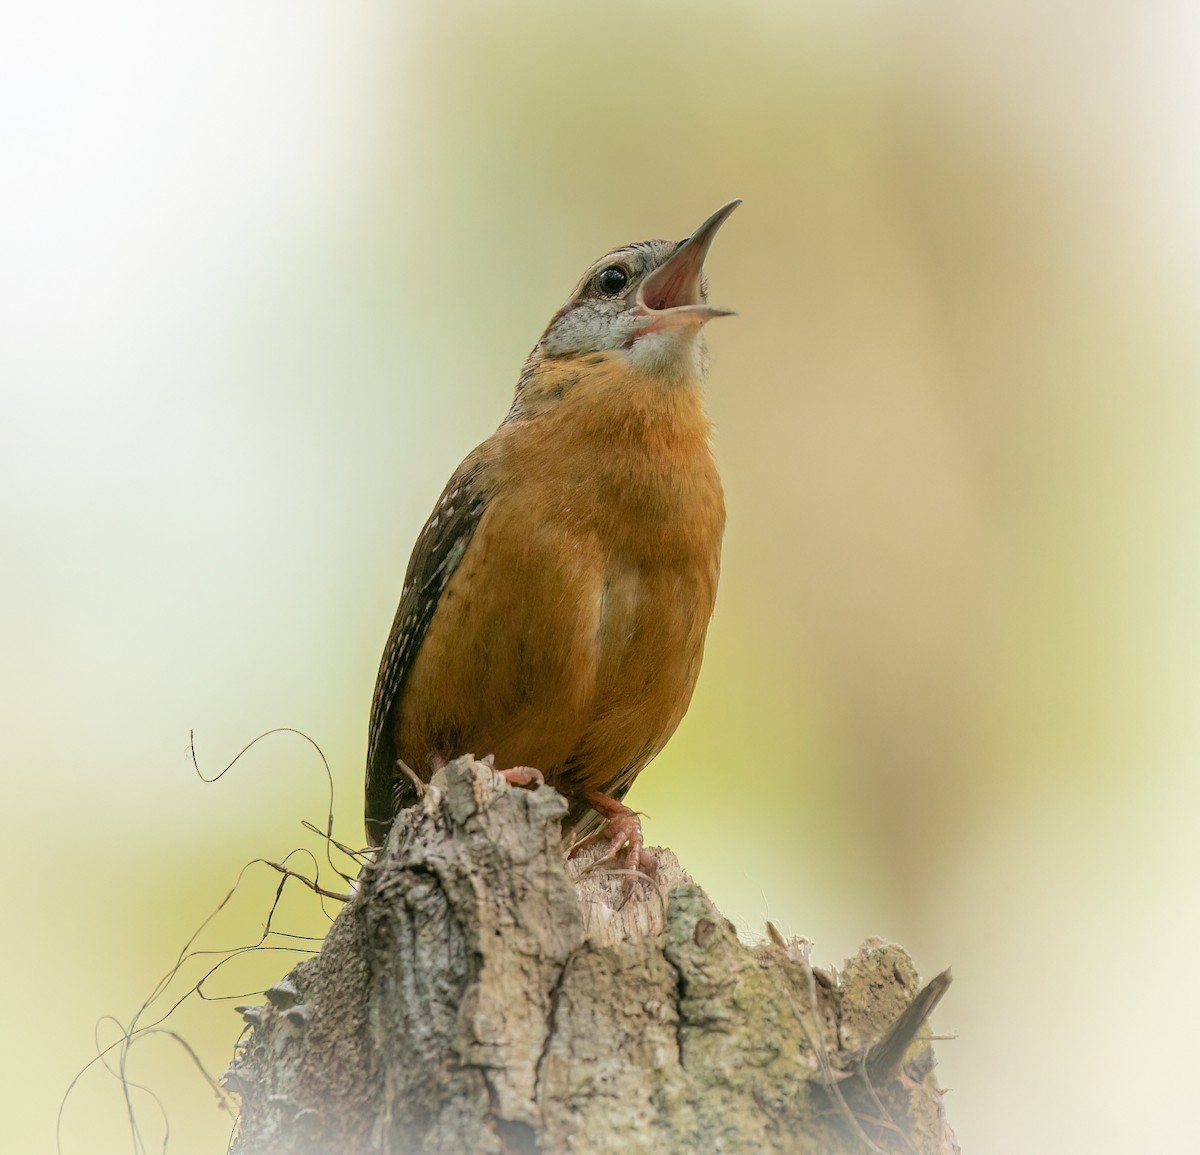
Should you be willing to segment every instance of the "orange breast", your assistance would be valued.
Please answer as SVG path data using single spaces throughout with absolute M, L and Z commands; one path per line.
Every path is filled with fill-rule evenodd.
M 724 511 L 720 485 L 709 447 L 709 430 L 694 383 L 664 383 L 622 372 L 623 359 L 605 357 L 586 366 L 552 366 L 568 380 L 555 406 L 502 427 L 487 447 L 489 503 L 468 549 L 444 591 L 409 676 L 395 726 L 399 757 L 426 774 L 434 761 L 462 753 L 495 754 L 498 766 L 533 765 L 568 796 L 591 790 L 621 793 L 668 739 L 686 710 L 699 673 L 705 635 L 715 599 Z

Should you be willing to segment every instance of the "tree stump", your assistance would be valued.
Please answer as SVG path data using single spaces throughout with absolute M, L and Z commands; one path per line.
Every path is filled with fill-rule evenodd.
M 944 1119 L 925 1019 L 950 980 L 944 974 L 919 993 L 914 965 L 900 948 L 873 939 L 839 972 L 812 967 L 804 940 L 786 941 L 769 926 L 768 942 L 748 947 L 667 850 L 655 850 L 659 874 L 619 909 L 622 879 L 565 859 L 560 828 L 567 804 L 551 787 L 511 788 L 485 763 L 464 757 L 437 774 L 420 803 L 399 815 L 384 850 L 365 869 L 318 955 L 301 963 L 269 991 L 266 1005 L 242 1009 L 253 1028 L 226 1075 L 226 1084 L 243 1102 L 234 1155 L 439 1155 L 443 1153 L 686 1152 L 952 1153 L 959 1149 Z

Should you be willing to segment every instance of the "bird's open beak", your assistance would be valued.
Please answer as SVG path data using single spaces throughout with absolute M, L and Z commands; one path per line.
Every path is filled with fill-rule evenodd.
M 635 310 L 647 317 L 647 323 L 638 334 L 669 328 L 689 326 L 699 327 L 714 317 L 734 315 L 733 310 L 703 304 L 701 291 L 704 261 L 716 232 L 741 201 L 735 198 L 713 213 L 689 238 L 681 242 L 669 259 L 647 276 L 638 289 Z

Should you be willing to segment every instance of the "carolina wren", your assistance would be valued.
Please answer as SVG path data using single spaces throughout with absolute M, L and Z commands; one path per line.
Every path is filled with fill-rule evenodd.
M 512 405 L 502 424 L 455 471 L 416 541 L 378 674 L 370 717 L 365 806 L 367 835 L 374 845 L 382 842 L 398 809 L 417 801 L 417 787 L 401 765 L 426 782 L 437 768 L 463 753 L 492 754 L 511 782 L 524 783 L 541 775 L 570 801 L 569 825 L 604 825 L 591 836 L 611 842 L 608 860 L 623 868 L 653 872 L 653 859 L 643 851 L 640 821 L 620 800 L 674 732 L 693 696 L 716 594 L 725 509 L 700 390 L 707 358 L 701 330 L 708 321 L 732 311 L 707 305 L 703 263 L 716 232 L 740 201 L 727 203 L 682 242 L 651 240 L 613 250 L 591 266 L 541 336 L 521 371 Z

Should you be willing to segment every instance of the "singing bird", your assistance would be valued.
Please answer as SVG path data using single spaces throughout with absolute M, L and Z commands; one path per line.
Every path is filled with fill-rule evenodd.
M 382 844 L 398 810 L 417 801 L 417 784 L 457 755 L 491 755 L 511 783 L 528 784 L 542 776 L 569 800 L 568 824 L 608 843 L 605 860 L 623 869 L 653 873 L 654 859 L 644 851 L 639 817 L 621 802 L 639 772 L 659 753 L 685 714 L 696 684 L 717 589 L 725 508 L 700 392 L 708 358 L 701 332 L 707 322 L 732 311 L 707 305 L 703 263 L 717 230 L 740 202 L 734 199 L 679 243 L 653 239 L 616 249 L 592 265 L 548 325 L 523 367 L 509 412 L 495 433 L 470 453 L 451 477 L 415 544 L 378 674 L 370 716 L 365 815 L 370 843 Z

